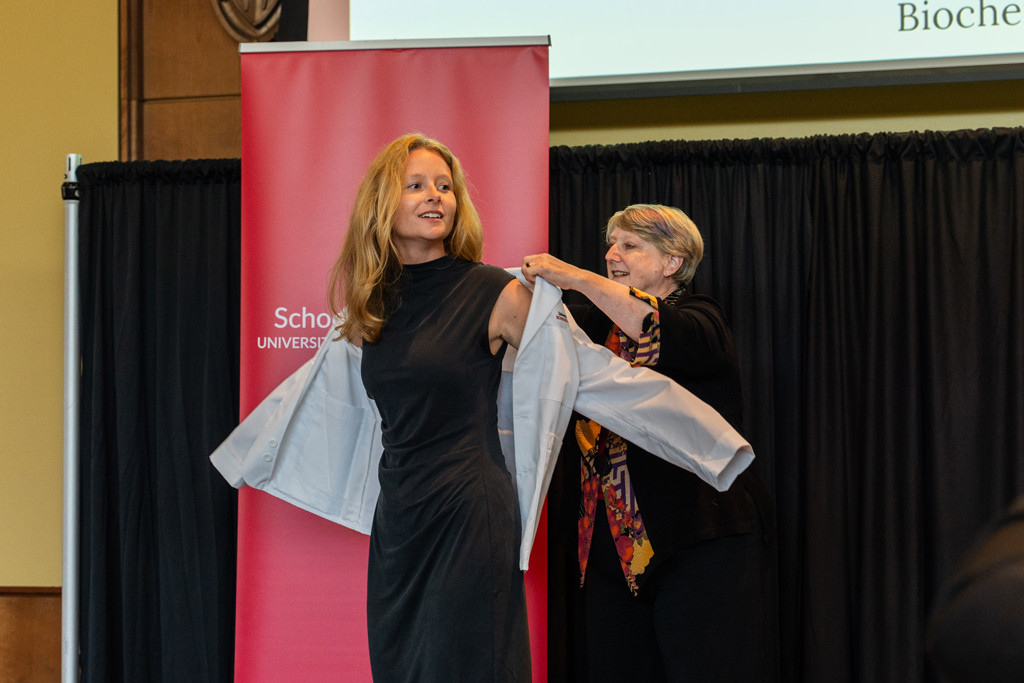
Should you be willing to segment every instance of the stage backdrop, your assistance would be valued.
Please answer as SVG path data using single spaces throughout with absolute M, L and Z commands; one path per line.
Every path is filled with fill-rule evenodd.
M 464 164 L 484 228 L 484 261 L 499 266 L 519 265 L 524 255 L 548 250 L 548 54 L 545 40 L 435 41 L 368 43 L 285 43 L 242 46 L 242 130 L 241 415 L 246 416 L 269 391 L 314 353 L 329 324 L 325 301 L 327 274 L 342 244 L 357 186 L 370 162 L 387 143 L 404 133 L 419 132 L 443 141 Z M 237 611 L 235 675 L 239 683 L 294 681 L 370 681 L 365 618 L 365 596 L 368 538 L 251 489 L 244 489 L 239 498 Z M 546 526 L 543 519 L 527 575 L 534 681 L 546 681 Z

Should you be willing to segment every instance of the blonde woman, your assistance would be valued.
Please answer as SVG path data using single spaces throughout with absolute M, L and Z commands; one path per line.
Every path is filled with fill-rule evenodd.
M 505 270 L 481 264 L 482 236 L 479 218 L 467 193 L 465 176 L 459 162 L 443 144 L 414 133 L 395 140 L 374 159 L 359 189 L 344 246 L 332 274 L 329 298 L 333 313 L 348 309 L 338 332 L 363 349 L 361 379 L 381 414 L 384 452 L 379 469 L 380 491 L 371 531 L 367 607 L 370 659 L 375 682 L 529 681 L 531 674 L 523 579 L 517 566 L 520 524 L 514 489 L 498 440 L 496 398 L 506 345 L 519 346 L 532 295 Z

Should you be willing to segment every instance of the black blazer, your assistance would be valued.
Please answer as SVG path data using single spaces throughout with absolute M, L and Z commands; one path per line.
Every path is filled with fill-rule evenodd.
M 654 552 L 651 564 L 642 578 L 650 577 L 653 568 L 679 550 L 705 540 L 754 531 L 758 511 L 748 490 L 761 486 L 749 469 L 739 476 L 727 492 L 720 493 L 693 474 L 671 464 L 630 443 L 627 452 L 627 463 L 639 510 Z M 717 410 L 732 426 L 742 433 L 742 390 L 730 328 L 723 311 L 713 299 L 698 295 L 683 295 L 674 306 L 659 300 L 661 347 L 658 363 L 650 368 L 669 377 Z M 579 470 L 582 456 L 574 435 L 575 424 L 580 415 L 574 414 L 565 437 L 562 455 L 563 467 L 560 511 L 566 550 L 575 555 L 580 495 Z M 595 343 L 603 344 L 612 326 L 611 320 L 596 306 L 568 306 L 579 325 Z

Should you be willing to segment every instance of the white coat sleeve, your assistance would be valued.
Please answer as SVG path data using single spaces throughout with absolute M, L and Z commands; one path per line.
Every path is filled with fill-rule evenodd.
M 578 364 L 579 384 L 575 399 L 575 410 L 649 452 L 675 465 L 692 472 L 717 490 L 724 492 L 755 458 L 749 444 L 717 411 L 671 379 L 644 367 L 633 367 L 608 349 L 591 341 L 566 311 L 574 339 Z

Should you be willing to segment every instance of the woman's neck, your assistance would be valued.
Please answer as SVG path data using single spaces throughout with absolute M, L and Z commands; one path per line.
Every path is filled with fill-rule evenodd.
M 655 291 L 646 291 L 645 293 L 660 299 L 664 299 L 674 292 L 679 287 L 673 278 L 666 278 L 663 282 L 659 283 L 659 287 L 651 288 Z
M 396 244 L 396 249 L 400 260 L 403 265 L 413 265 L 428 262 L 443 257 L 446 253 L 443 242 L 425 242 L 421 244 L 413 243 L 402 243 Z

